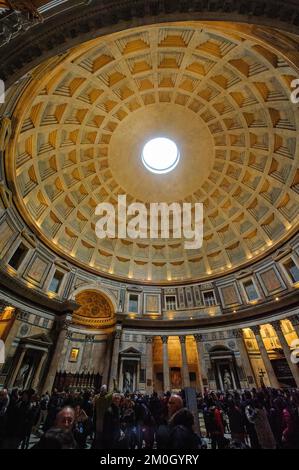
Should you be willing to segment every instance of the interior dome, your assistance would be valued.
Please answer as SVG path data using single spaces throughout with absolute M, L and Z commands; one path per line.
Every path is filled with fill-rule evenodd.
M 291 81 L 299 76 L 296 68 L 268 42 L 262 42 L 243 28 L 197 23 L 180 23 L 137 28 L 97 39 L 77 47 L 66 54 L 49 60 L 32 72 L 33 80 L 18 103 L 14 140 L 7 163 L 7 169 L 15 191 L 15 200 L 26 221 L 46 244 L 72 262 L 96 273 L 140 281 L 157 283 L 188 280 L 201 280 L 245 266 L 277 247 L 296 230 L 298 222 L 298 108 L 290 103 Z M 204 204 L 204 244 L 202 249 L 185 251 L 182 239 L 138 240 L 97 239 L 95 229 L 97 220 L 95 209 L 100 202 L 109 202 L 117 206 L 117 196 L 127 194 L 127 202 L 199 202 Z M 145 143 L 156 136 L 163 135 L 174 141 L 181 152 L 180 164 L 171 172 L 162 175 L 150 173 L 144 166 L 140 157 Z

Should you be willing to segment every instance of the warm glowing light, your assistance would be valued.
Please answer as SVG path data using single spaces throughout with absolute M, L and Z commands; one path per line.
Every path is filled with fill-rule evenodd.
M 172 140 L 165 138 L 156 138 L 151 140 L 144 146 L 142 154 L 142 161 L 145 167 L 151 172 L 157 174 L 166 174 L 174 170 L 177 166 L 180 160 L 180 153 L 176 144 Z

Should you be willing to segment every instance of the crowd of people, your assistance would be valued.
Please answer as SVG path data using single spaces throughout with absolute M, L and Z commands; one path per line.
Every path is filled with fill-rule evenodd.
M 204 396 L 198 395 L 198 414 L 201 418 L 201 432 L 195 432 L 195 416 L 185 407 L 184 392 L 176 394 L 166 393 L 160 396 L 155 392 L 151 397 L 138 393 L 131 394 L 109 393 L 105 384 L 97 394 L 91 391 L 75 392 L 59 392 L 55 390 L 51 395 L 47 393 L 40 398 L 33 390 L 22 391 L 14 390 L 10 393 L 6 390 L 0 391 L 0 449 L 83 449 L 88 448 L 112 450 L 117 449 L 177 450 L 216 449 L 299 449 L 299 390 L 282 390 L 266 389 L 228 393 L 206 392 Z M 34 446 L 30 445 L 32 436 L 36 437 Z

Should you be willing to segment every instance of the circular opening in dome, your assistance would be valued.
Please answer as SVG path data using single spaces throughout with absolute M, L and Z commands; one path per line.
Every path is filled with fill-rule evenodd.
M 151 172 L 157 174 L 165 174 L 170 172 L 174 170 L 178 164 L 180 160 L 180 153 L 178 148 L 174 141 L 167 138 L 156 138 L 151 140 L 144 146 L 142 154 L 142 160 L 145 167 Z

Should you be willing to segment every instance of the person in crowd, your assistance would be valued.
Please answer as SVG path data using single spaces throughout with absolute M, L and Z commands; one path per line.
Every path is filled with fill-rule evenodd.
M 104 420 L 106 412 L 111 405 L 113 393 L 108 393 L 107 385 L 102 385 L 99 395 L 96 396 L 94 400 L 94 408 L 95 430 L 95 438 L 94 447 L 98 449 L 104 449 L 104 429 L 103 431 L 104 424 Z
M 224 425 L 222 416 L 223 414 L 221 407 L 218 401 L 212 396 L 208 402 L 208 406 L 205 410 L 205 421 L 208 434 L 211 439 L 212 450 L 220 449 L 224 449 L 226 446 L 226 441 L 224 435 Z
M 200 441 L 199 436 L 196 435 L 193 429 L 194 425 L 194 418 L 191 412 L 185 408 L 183 400 L 181 396 L 175 394 L 170 396 L 168 403 L 168 415 L 169 417 L 167 425 L 161 424 L 157 432 L 157 447 L 162 450 L 179 449 L 199 449 L 200 445 Z
M 253 406 L 247 406 L 246 410 L 246 414 L 249 421 L 255 425 L 255 427 L 259 443 L 261 449 L 276 449 L 277 445 L 269 422 L 268 415 L 267 411 L 264 404 L 264 398 L 261 394 L 254 402 Z
M 120 407 L 122 396 L 118 393 L 114 393 L 112 397 L 112 402 L 106 411 L 104 416 L 103 429 L 103 440 L 105 449 L 123 449 L 128 447 L 125 435 L 121 428 L 121 422 Z
M 48 413 L 48 407 L 50 399 L 48 392 L 46 394 L 41 397 L 39 405 L 40 409 L 37 422 L 34 428 L 34 433 L 38 435 L 39 435 L 39 433 L 40 427 L 45 425 Z
M 5 436 L 5 432 L 7 416 L 7 412 L 9 407 L 10 399 L 7 389 L 3 389 L 0 393 L 0 449 Z
M 40 440 L 38 444 L 33 447 L 33 450 L 70 450 L 77 449 L 77 446 L 73 436 L 72 432 L 59 428 L 52 428 L 45 433 Z
M 78 404 L 75 408 L 75 412 L 74 429 L 73 433 L 79 449 L 85 449 L 86 447 L 86 442 L 88 434 L 89 429 L 88 426 L 88 421 L 89 421 L 88 417 L 86 413 L 80 405 Z
M 52 394 L 47 394 L 40 397 L 32 390 L 27 390 L 21 393 L 16 389 L 10 393 L 6 390 L 0 391 L 0 449 L 28 449 L 31 444 L 31 435 L 33 430 L 41 432 L 41 424 L 45 421 L 43 428 L 45 433 L 40 441 L 34 448 L 61 448 L 65 449 L 98 447 L 100 449 L 151 449 L 172 450 L 208 448 L 217 449 L 276 449 L 299 449 L 299 389 L 288 389 L 276 390 L 264 387 L 260 390 L 253 389 L 242 393 L 207 392 L 197 398 L 199 416 L 203 416 L 202 436 L 198 436 L 194 431 L 194 417 L 184 406 L 184 392 L 177 394 L 166 393 L 159 395 L 155 392 L 150 396 L 140 393 L 127 393 L 125 397 L 117 393 L 107 394 L 107 387 L 103 386 L 98 395 L 94 390 L 54 390 Z M 96 433 L 93 440 L 93 429 Z
M 68 406 L 66 406 L 60 411 L 58 413 L 55 420 L 55 427 L 58 428 L 62 429 L 66 431 L 72 431 L 74 426 L 75 420 L 75 413 L 74 409 Z
M 122 428 L 125 434 L 128 444 L 128 449 L 134 450 L 137 444 L 136 426 L 135 403 L 130 397 L 125 397 L 122 407 L 122 417 L 121 415 Z
M 245 418 L 241 408 L 238 400 L 236 401 L 231 397 L 229 397 L 227 409 L 227 415 L 228 415 L 230 431 L 232 440 L 238 442 L 245 444 L 246 439 Z

